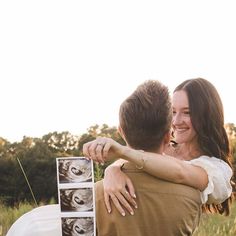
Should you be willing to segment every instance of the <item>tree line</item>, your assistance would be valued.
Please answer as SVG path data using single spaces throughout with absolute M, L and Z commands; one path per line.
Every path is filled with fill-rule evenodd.
M 47 203 L 52 199 L 57 200 L 56 159 L 58 157 L 83 156 L 82 150 L 83 144 L 94 139 L 98 136 L 103 136 L 112 138 L 122 144 L 126 144 L 119 134 L 116 127 L 110 127 L 104 123 L 102 126 L 94 125 L 87 129 L 87 132 L 79 136 L 73 135 L 67 131 L 59 133 L 57 132 L 53 132 L 45 135 L 41 138 L 34 138 L 24 136 L 21 142 L 17 142 L 11 143 L 4 138 L 0 138 L 0 203 L 12 206 L 18 204 L 23 201 L 33 202 L 33 198 L 21 168 L 22 166 L 29 182 L 37 202 L 42 202 Z M 231 123 L 226 125 L 227 132 L 228 132 L 232 148 L 233 158 L 233 164 L 235 164 L 236 156 L 236 128 L 234 124 Z M 104 170 L 109 163 L 109 162 L 102 166 L 95 164 L 94 165 L 95 182 L 103 177 Z

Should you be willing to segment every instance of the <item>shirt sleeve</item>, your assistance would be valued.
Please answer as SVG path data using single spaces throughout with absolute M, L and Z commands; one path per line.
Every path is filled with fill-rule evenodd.
M 198 166 L 202 168 L 207 172 L 208 178 L 208 186 L 201 192 L 201 199 L 203 204 L 207 203 L 208 204 L 219 204 L 223 202 L 228 198 L 229 198 L 232 192 L 232 187 L 230 182 L 233 173 L 232 170 L 228 164 L 224 161 L 214 157 L 202 156 L 201 157 L 188 161 L 191 163 L 190 164 Z

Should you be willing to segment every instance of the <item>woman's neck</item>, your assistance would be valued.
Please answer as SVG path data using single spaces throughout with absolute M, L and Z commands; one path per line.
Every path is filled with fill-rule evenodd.
M 182 144 L 177 144 L 174 148 L 174 156 L 179 159 L 186 160 L 191 160 L 196 158 L 202 155 L 202 151 L 195 145 L 194 146 L 191 144 L 184 143 Z
M 179 149 L 180 149 L 179 151 L 181 155 L 182 155 L 184 160 L 191 160 L 196 158 L 202 155 L 202 152 L 199 147 L 195 145 L 196 146 L 185 144 L 186 143 L 182 144 L 181 144 Z

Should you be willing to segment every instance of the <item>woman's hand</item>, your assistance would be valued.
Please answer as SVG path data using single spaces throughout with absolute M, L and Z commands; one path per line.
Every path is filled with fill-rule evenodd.
M 110 138 L 102 137 L 98 137 L 94 140 L 84 144 L 83 147 L 83 152 L 84 156 L 89 158 L 99 163 L 104 163 L 104 162 L 113 158 L 120 157 L 118 156 L 122 154 L 122 151 L 125 146 L 120 145 L 119 143 Z
M 137 208 L 137 204 L 134 199 L 135 197 L 136 199 L 135 192 L 135 191 L 132 183 L 129 177 L 121 171 L 119 166 L 115 165 L 111 165 L 106 168 L 103 182 L 104 186 L 104 199 L 106 207 L 109 214 L 111 211 L 111 206 L 110 199 L 112 200 L 115 206 L 120 213 L 121 215 L 125 216 L 125 208 L 132 216 L 134 213 L 132 206 L 133 207 Z

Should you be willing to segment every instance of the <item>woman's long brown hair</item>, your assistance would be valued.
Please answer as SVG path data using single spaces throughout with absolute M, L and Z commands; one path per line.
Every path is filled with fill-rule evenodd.
M 229 141 L 224 125 L 224 118 L 223 105 L 220 97 L 215 87 L 208 81 L 204 79 L 200 78 L 196 78 L 185 81 L 175 88 L 174 92 L 181 90 L 186 91 L 188 97 L 191 120 L 193 127 L 197 133 L 198 141 L 199 146 L 204 154 L 210 157 L 214 156 L 215 157 L 225 161 L 232 169 L 231 159 L 232 157 Z M 229 215 L 230 211 L 230 204 L 232 201 L 232 195 L 222 203 L 217 205 L 213 204 L 209 205 L 207 204 L 203 206 L 203 210 L 208 212 Z

